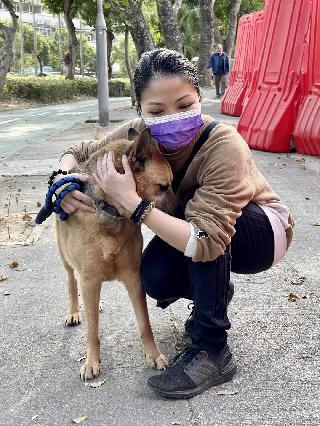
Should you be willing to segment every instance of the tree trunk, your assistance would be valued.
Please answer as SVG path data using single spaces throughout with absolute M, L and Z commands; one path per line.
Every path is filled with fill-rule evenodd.
M 111 59 L 112 47 L 114 39 L 114 35 L 112 31 L 108 29 L 107 30 L 107 53 L 108 71 L 108 79 L 110 79 L 112 75 L 112 68 Z
M 154 48 L 154 44 L 148 26 L 142 13 L 140 5 L 134 0 L 129 0 L 129 7 L 125 11 L 128 21 L 130 32 L 136 48 L 138 59 L 140 59 L 141 55 L 146 51 L 152 50 Z
M 210 74 L 207 68 L 208 63 L 212 52 L 213 47 L 214 27 L 214 20 L 213 7 L 216 0 L 199 0 L 200 18 L 200 34 L 199 57 L 198 67 L 199 81 L 201 86 L 210 86 Z
M 74 0 L 64 0 L 64 19 L 67 27 L 69 44 L 68 48 L 68 52 L 65 56 L 64 61 L 68 68 L 66 78 L 71 80 L 74 79 L 75 70 L 76 56 L 76 50 L 78 42 L 76 36 L 76 31 L 71 16 L 71 9 Z
M 14 40 L 18 24 L 18 17 L 14 11 L 13 4 L 8 0 L 2 0 L 2 2 L 9 12 L 12 20 L 12 28 L 0 22 L 0 32 L 2 35 L 4 43 L 3 49 L 0 53 L 0 99 L 3 99 L 3 89 L 8 71 L 9 71 L 13 55 L 13 48 Z
M 230 11 L 228 29 L 226 38 L 224 42 L 224 49 L 226 53 L 230 56 L 231 55 L 233 50 L 236 33 L 237 30 L 238 16 L 242 0 L 233 0 L 233 3 Z
M 220 30 L 218 26 L 218 22 L 219 22 L 214 10 L 213 15 L 214 13 L 214 44 L 223 44 L 223 39 L 221 35 Z
M 171 0 L 157 0 L 157 7 L 158 15 L 160 23 L 161 31 L 165 41 L 165 45 L 167 48 L 182 52 L 182 47 L 181 36 L 179 27 L 174 7 L 171 2 Z
M 39 63 L 39 70 L 40 68 L 39 76 L 41 76 L 42 78 L 43 74 L 43 64 L 39 55 L 38 54 L 37 59 Z
M 129 51 L 129 31 L 128 27 L 126 27 L 125 32 L 125 62 L 129 79 L 130 80 L 131 92 L 131 99 L 132 107 L 134 107 L 136 102 L 135 98 L 134 87 L 133 75 L 131 66 L 130 62 Z

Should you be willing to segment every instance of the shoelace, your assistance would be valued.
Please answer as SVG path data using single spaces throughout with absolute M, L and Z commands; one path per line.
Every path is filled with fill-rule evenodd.
M 186 321 L 188 321 L 192 318 L 194 314 L 195 308 L 194 302 L 190 302 L 187 306 L 187 308 L 191 311 L 189 315 L 189 316 Z
M 173 365 L 177 366 L 177 365 L 183 368 L 184 368 L 197 356 L 199 352 L 199 348 L 197 346 L 191 345 L 186 348 L 180 352 L 170 361 L 170 365 L 173 366 Z

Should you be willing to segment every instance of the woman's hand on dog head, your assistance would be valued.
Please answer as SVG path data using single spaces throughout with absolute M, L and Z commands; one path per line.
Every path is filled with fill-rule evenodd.
M 128 210 L 133 212 L 141 200 L 136 191 L 136 185 L 127 156 L 123 154 L 122 161 L 124 170 L 124 174 L 118 173 L 114 165 L 113 157 L 113 153 L 110 151 L 105 154 L 103 158 L 99 158 L 97 162 L 96 171 L 92 175 L 103 191 Z
M 74 190 L 67 194 L 63 199 L 61 203 L 61 206 L 64 211 L 69 214 L 73 213 L 79 209 L 81 211 L 94 213 L 96 212 L 95 203 L 94 199 L 85 194 L 78 190 Z M 89 176 L 81 174 L 76 173 L 72 173 L 72 176 L 74 176 L 85 182 L 89 179 Z

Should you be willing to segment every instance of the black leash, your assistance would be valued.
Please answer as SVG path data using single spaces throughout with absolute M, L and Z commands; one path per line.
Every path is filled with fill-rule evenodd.
M 192 161 L 199 150 L 202 146 L 207 140 L 211 132 L 219 123 L 218 121 L 212 121 L 206 128 L 202 133 L 200 137 L 196 142 L 190 155 L 186 163 L 183 168 L 174 178 L 172 184 L 173 191 L 176 193 L 181 183 L 181 182 L 185 175 Z

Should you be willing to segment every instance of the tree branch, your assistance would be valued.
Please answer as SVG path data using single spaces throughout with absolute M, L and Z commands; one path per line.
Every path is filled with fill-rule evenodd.
M 18 17 L 15 12 L 13 4 L 8 0 L 2 0 L 2 2 L 7 9 L 10 14 L 12 20 L 13 28 L 14 32 L 16 32 L 18 24 Z

